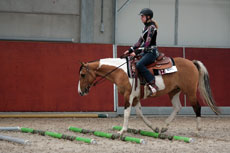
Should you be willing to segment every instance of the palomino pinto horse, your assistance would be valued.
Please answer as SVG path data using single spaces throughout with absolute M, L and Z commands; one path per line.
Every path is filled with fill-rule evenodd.
M 188 98 L 193 108 L 197 118 L 197 130 L 201 130 L 200 123 L 201 111 L 201 107 L 197 99 L 197 90 L 199 89 L 200 94 L 206 103 L 216 114 L 220 113 L 218 109 L 212 96 L 211 90 L 209 82 L 209 75 L 207 70 L 205 66 L 199 61 L 192 61 L 182 58 L 178 57 L 173 59 L 178 71 L 170 74 L 162 75 L 155 76 L 156 80 L 156 85 L 160 88 L 154 96 L 142 97 L 143 99 L 146 98 L 157 97 L 166 94 L 168 94 L 171 100 L 173 106 L 173 110 L 170 116 L 165 120 L 165 124 L 162 128 L 160 132 L 164 132 L 167 131 L 169 125 L 181 108 L 181 104 L 179 96 L 182 91 Z M 137 115 L 141 117 L 146 125 L 156 132 L 159 132 L 158 128 L 154 129 L 151 124 L 149 120 L 142 114 L 140 101 L 141 101 L 141 90 L 140 80 L 138 79 L 136 87 L 132 86 L 135 78 L 129 78 L 127 72 L 127 63 L 126 59 L 114 58 L 109 58 L 108 59 L 104 59 L 87 63 L 81 63 L 80 72 L 80 77 L 78 85 L 78 91 L 81 96 L 87 95 L 91 86 L 95 85 L 95 81 L 97 77 L 104 77 L 113 83 L 117 85 L 119 93 L 123 95 L 125 101 L 124 120 L 123 127 L 119 134 L 123 134 L 127 130 L 128 126 L 128 120 L 130 115 L 131 107 L 135 106 Z M 149 88 L 144 88 L 145 92 L 149 92 Z

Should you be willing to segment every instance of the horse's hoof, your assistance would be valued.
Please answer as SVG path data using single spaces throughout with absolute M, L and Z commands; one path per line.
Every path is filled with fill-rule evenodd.
M 172 141 L 173 140 L 173 136 L 169 135 L 168 138 L 168 139 Z
M 117 132 L 118 135 L 122 136 L 123 135 L 123 131 L 121 131 Z
M 161 131 L 161 133 L 165 133 L 168 129 L 169 128 L 162 128 Z
M 119 136 L 121 136 L 128 130 L 122 130 L 116 133 L 121 135 Z
M 167 135 L 165 134 L 161 134 L 163 133 L 159 134 L 158 138 L 159 137 L 161 139 L 166 139 L 167 137 Z
M 115 140 L 113 139 L 117 139 L 121 137 L 121 136 L 118 132 L 117 134 L 113 134 L 111 138 L 111 139 Z
M 159 133 L 159 128 L 157 126 L 154 131 L 154 132 Z

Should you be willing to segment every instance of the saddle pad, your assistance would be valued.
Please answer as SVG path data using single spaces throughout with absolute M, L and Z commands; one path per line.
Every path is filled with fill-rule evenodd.
M 175 65 L 169 68 L 163 69 L 152 69 L 152 73 L 155 75 L 163 75 L 176 72 L 178 71 L 176 66 Z

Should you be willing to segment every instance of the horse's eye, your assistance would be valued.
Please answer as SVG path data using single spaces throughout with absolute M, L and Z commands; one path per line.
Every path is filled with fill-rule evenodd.
M 84 78 L 85 78 L 85 74 L 81 74 L 81 77 Z

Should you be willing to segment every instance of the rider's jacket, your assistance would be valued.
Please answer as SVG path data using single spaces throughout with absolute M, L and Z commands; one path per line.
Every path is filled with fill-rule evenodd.
M 154 23 L 154 22 L 151 21 L 151 22 L 146 23 L 141 35 L 137 43 L 129 49 L 129 53 L 132 53 L 134 50 L 136 54 L 138 54 L 141 52 L 135 51 L 135 50 L 140 47 L 148 48 L 153 46 L 157 46 L 156 45 L 157 29 Z

